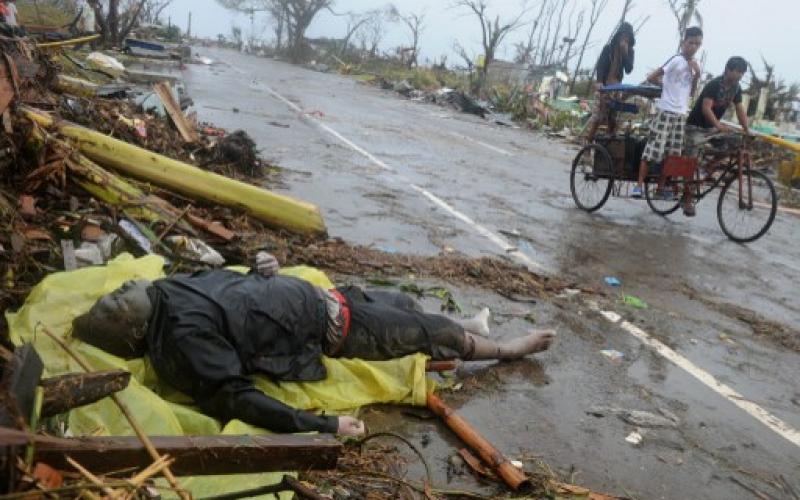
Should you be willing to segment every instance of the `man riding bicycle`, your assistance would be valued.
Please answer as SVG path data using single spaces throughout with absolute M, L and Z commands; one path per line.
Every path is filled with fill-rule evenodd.
M 739 83 L 748 67 L 748 63 L 742 58 L 737 56 L 729 58 L 723 75 L 713 79 L 704 87 L 687 120 L 686 135 L 686 156 L 702 156 L 702 147 L 708 140 L 711 135 L 719 133 L 729 134 L 732 130 L 720 121 L 727 111 L 731 103 L 735 104 L 736 115 L 744 133 L 749 134 L 747 113 L 742 103 L 742 92 Z

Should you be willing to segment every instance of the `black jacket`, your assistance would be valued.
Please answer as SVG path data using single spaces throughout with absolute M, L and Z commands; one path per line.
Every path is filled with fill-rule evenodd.
M 597 76 L 597 81 L 604 85 L 607 84 L 610 74 L 612 63 L 613 52 L 615 48 L 613 45 L 609 44 L 604 47 L 598 60 L 596 68 Z M 630 74 L 633 70 L 635 55 L 634 47 L 630 46 L 627 54 L 621 62 L 616 79 L 621 83 L 625 74 Z
M 269 279 L 256 274 L 243 275 L 225 270 L 214 270 L 163 279 L 155 282 L 149 292 L 154 308 L 148 329 L 148 350 L 153 365 L 161 379 L 191 396 L 203 411 L 222 420 L 236 419 L 278 432 L 337 431 L 338 421 L 335 417 L 320 417 L 311 413 L 297 410 L 269 397 L 254 387 L 250 374 L 264 374 L 277 381 L 314 381 L 326 378 L 326 371 L 321 361 L 323 338 L 326 326 L 325 304 L 313 285 L 299 279 L 277 276 Z

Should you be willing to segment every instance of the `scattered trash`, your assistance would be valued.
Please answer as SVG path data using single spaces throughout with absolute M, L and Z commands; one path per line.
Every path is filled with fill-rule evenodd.
M 523 469 L 524 467 L 524 466 L 523 462 L 516 460 L 510 460 L 510 463 L 515 467 L 519 469 Z
M 441 300 L 441 310 L 444 312 L 461 313 L 462 309 L 460 305 L 449 290 L 443 287 L 433 287 L 423 288 L 413 283 L 400 284 L 400 290 L 406 293 L 412 294 L 420 297 L 428 296 L 438 298 Z
M 610 349 L 605 350 L 601 350 L 600 353 L 605 356 L 610 360 L 615 363 L 620 362 L 624 359 L 624 353 L 616 350 Z
M 176 254 L 188 259 L 217 267 L 224 265 L 225 260 L 219 253 L 204 242 L 200 240 L 183 236 L 172 236 L 165 239 Z
M 637 297 L 631 295 L 623 295 L 623 302 L 626 304 L 638 309 L 646 309 L 649 307 L 647 303 L 641 299 Z
M 271 121 L 267 123 L 270 125 L 278 128 L 282 128 L 286 129 L 290 128 L 290 125 L 281 123 L 275 121 Z
M 99 52 L 91 52 L 86 58 L 87 65 L 91 68 L 108 74 L 116 78 L 122 76 L 125 72 L 126 68 L 120 61 L 113 57 Z
M 658 428 L 656 427 L 676 428 L 680 422 L 679 418 L 667 410 L 659 408 L 659 414 L 640 410 L 631 410 L 607 406 L 599 405 L 590 408 L 586 413 L 599 418 L 612 415 L 616 416 L 625 422 L 639 428 L 643 427 Z
M 629 434 L 625 439 L 625 441 L 635 446 L 637 446 L 642 443 L 643 439 L 643 436 L 638 432 L 634 431 Z
M 617 287 L 621 286 L 621 282 L 618 278 L 614 277 L 605 277 L 604 280 L 605 282 L 608 286 Z
M 148 254 L 152 254 L 153 250 L 151 242 L 139 229 L 136 224 L 126 219 L 124 219 L 119 221 L 119 226 L 123 233 L 137 245 L 143 251 Z

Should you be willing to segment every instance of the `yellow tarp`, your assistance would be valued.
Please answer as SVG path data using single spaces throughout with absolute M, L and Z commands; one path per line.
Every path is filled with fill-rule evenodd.
M 50 275 L 32 291 L 25 305 L 16 313 L 6 313 L 12 340 L 16 345 L 31 341 L 44 361 L 46 376 L 83 371 L 62 349 L 40 331 L 43 326 L 56 335 L 68 337 L 72 319 L 88 310 L 99 297 L 114 290 L 127 280 L 136 279 L 154 280 L 163 277 L 163 259 L 154 255 L 136 259 L 124 254 L 106 265 Z M 424 405 L 427 386 L 425 374 L 426 356 L 415 355 L 396 360 L 381 362 L 367 362 L 359 360 L 324 359 L 329 375 L 325 381 L 310 383 L 283 383 L 278 386 L 261 377 L 256 377 L 256 385 L 267 394 L 297 408 L 334 413 L 348 412 L 366 404 L 389 403 Z M 238 421 L 233 421 L 222 427 L 219 422 L 195 410 L 187 397 L 159 383 L 147 358 L 125 361 L 77 340 L 71 340 L 71 346 L 97 370 L 119 368 L 131 371 L 133 375 L 130 386 L 119 394 L 149 435 L 261 434 L 266 432 Z M 68 422 L 72 435 L 133 435 L 133 431 L 112 401 L 107 398 L 98 403 L 70 412 Z M 255 487 L 279 481 L 281 474 L 191 478 L 182 480 L 182 485 L 189 488 L 196 496 L 205 496 Z M 331 287 L 330 281 L 322 272 L 308 267 L 282 269 L 282 274 L 297 276 L 323 287 Z

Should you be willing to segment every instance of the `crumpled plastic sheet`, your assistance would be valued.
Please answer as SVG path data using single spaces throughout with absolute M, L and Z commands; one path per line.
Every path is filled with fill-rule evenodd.
M 52 274 L 34 288 L 23 307 L 15 313 L 6 312 L 12 341 L 17 345 L 26 342 L 33 343 L 44 362 L 46 377 L 83 371 L 79 365 L 41 330 L 45 327 L 54 334 L 68 339 L 72 348 L 96 370 L 122 369 L 132 371 L 130 386 L 118 394 L 148 435 L 215 435 L 268 434 L 265 430 L 234 420 L 225 425 L 195 409 L 189 398 L 159 381 L 147 358 L 126 361 L 70 337 L 72 319 L 87 311 L 99 297 L 114 290 L 127 280 L 163 278 L 163 258 L 152 255 L 137 259 L 125 253 L 105 265 Z M 328 370 L 328 379 L 319 382 L 274 384 L 264 377 L 255 377 L 257 387 L 269 395 L 297 408 L 328 413 L 350 413 L 367 404 L 390 403 L 424 406 L 429 388 L 425 373 L 426 356 L 418 354 L 399 359 L 380 362 L 325 358 L 323 362 Z M 71 411 L 68 417 L 68 431 L 72 436 L 92 435 L 119 436 L 135 434 L 110 397 L 96 403 Z M 279 482 L 283 473 L 256 474 L 181 478 L 181 485 L 198 497 L 243 490 Z M 324 273 L 309 266 L 282 269 L 281 274 L 295 276 L 326 288 L 333 286 Z

